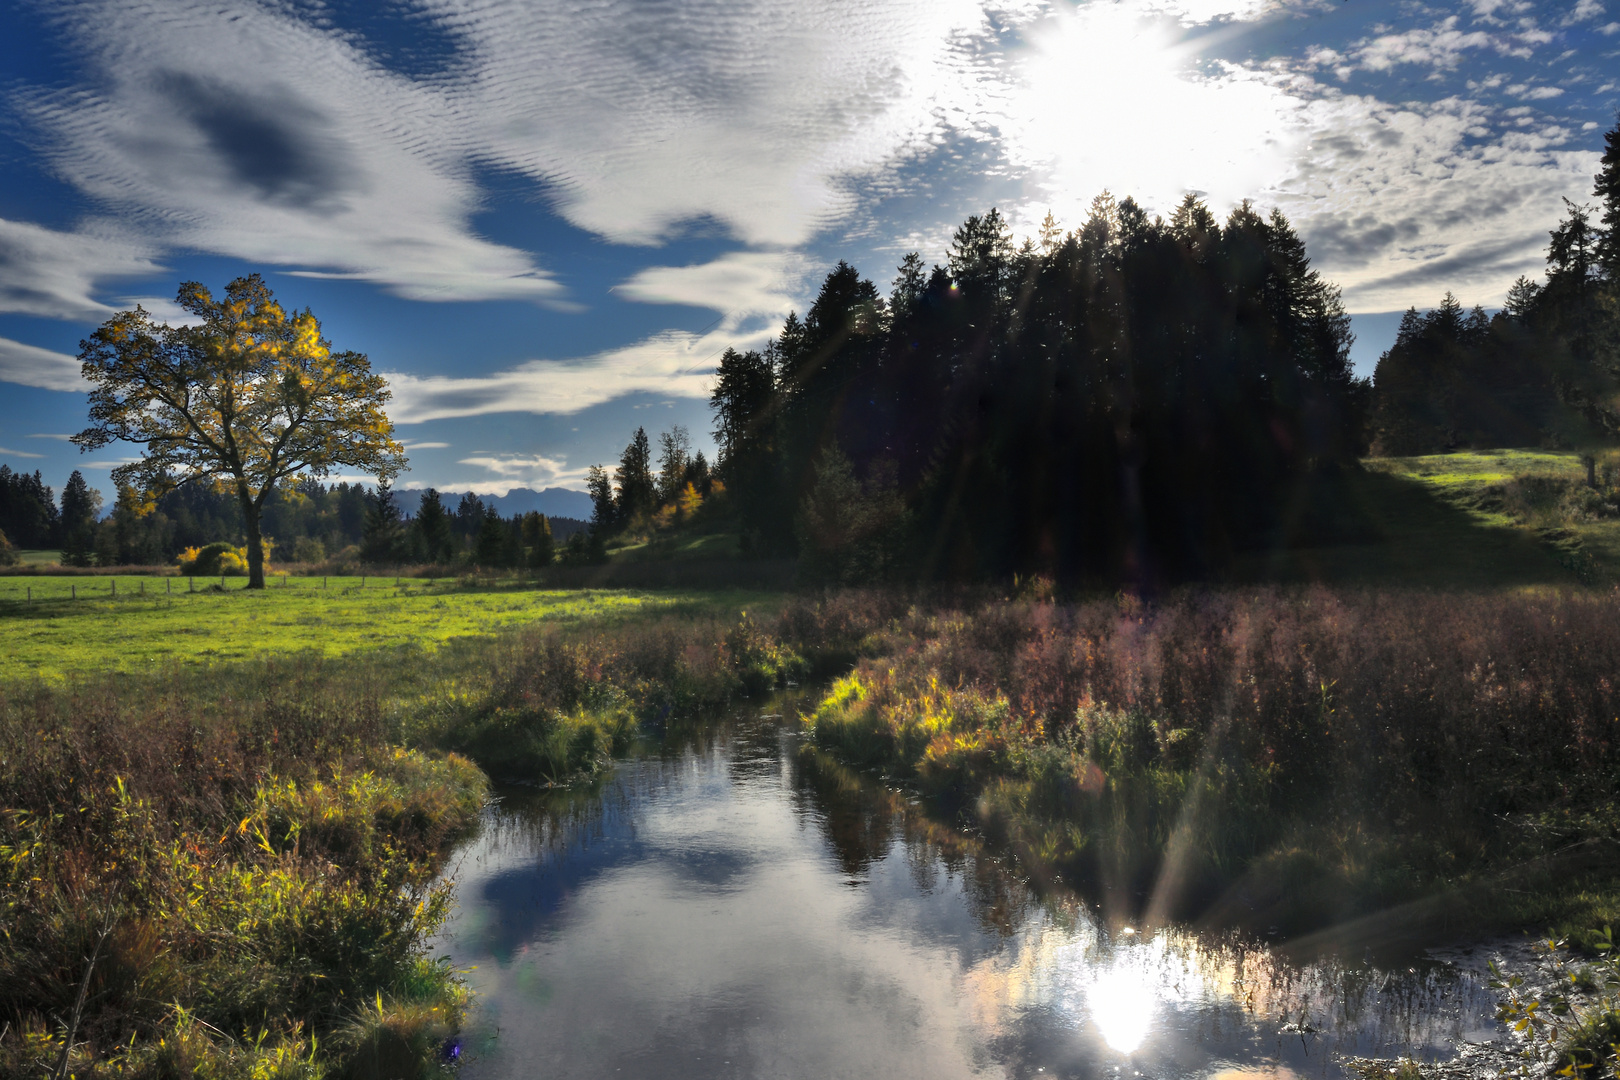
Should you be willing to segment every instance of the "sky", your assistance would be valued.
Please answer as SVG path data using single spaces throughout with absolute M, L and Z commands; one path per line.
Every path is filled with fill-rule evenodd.
M 1433 307 L 1448 289 L 1466 304 L 1498 305 L 1518 274 L 1536 275 L 1565 198 L 1589 203 L 1603 137 L 1620 109 L 1620 0 L 1413 2 L 1402 0 L 557 0 L 9 0 L 0 6 L 0 463 L 42 474 L 57 491 L 75 467 L 103 491 L 128 445 L 81 455 L 66 439 L 87 423 L 78 345 L 102 321 L 137 304 L 168 318 L 179 282 L 196 279 L 217 291 L 235 276 L 258 271 L 285 305 L 313 310 L 335 347 L 365 352 L 393 389 L 389 410 L 412 463 L 399 485 L 501 494 L 512 487 L 581 487 L 589 465 L 614 462 L 633 431 L 683 425 L 712 453 L 706 397 L 722 350 L 760 346 L 842 257 L 886 289 L 906 251 L 940 263 L 960 221 L 995 205 L 1024 236 L 1050 211 L 1071 229 L 1103 189 L 1164 213 L 1191 190 L 1222 214 L 1245 197 L 1288 214 L 1354 317 L 1357 369 L 1368 374 L 1407 306 Z

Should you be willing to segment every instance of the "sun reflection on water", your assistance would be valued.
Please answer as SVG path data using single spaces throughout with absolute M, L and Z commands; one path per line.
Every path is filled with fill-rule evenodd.
M 1117 961 L 1104 968 L 1086 995 L 1089 1012 L 1104 1040 L 1112 1049 L 1127 1055 L 1139 1048 L 1146 1038 L 1159 1003 L 1156 990 L 1143 970 Z

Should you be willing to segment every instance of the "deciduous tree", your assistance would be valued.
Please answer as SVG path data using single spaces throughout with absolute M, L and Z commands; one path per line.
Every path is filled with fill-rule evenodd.
M 323 476 L 339 465 L 388 479 L 402 471 L 406 460 L 383 408 L 391 395 L 363 353 L 333 350 L 311 312 L 288 313 L 256 274 L 233 280 L 218 299 L 203 285 L 189 281 L 180 287 L 176 301 L 196 322 L 177 327 L 155 322 L 141 306 L 111 318 L 80 345 L 83 376 L 90 382 L 90 425 L 72 439 L 84 451 L 122 440 L 142 447 L 142 457 L 113 471 L 113 479 L 156 495 L 185 483 L 220 480 L 234 491 L 243 513 L 249 558 L 250 588 L 264 588 L 260 517 L 266 501 L 281 482 L 299 474 Z

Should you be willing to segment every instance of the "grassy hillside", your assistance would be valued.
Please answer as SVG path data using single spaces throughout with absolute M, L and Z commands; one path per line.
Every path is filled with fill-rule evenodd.
M 1616 464 L 1612 454 L 1599 462 L 1597 487 L 1588 486 L 1586 468 L 1579 454 L 1570 451 L 1498 450 L 1371 460 L 1367 464 L 1369 470 L 1416 484 L 1481 531 L 1506 530 L 1534 538 L 1561 566 L 1591 584 L 1609 583 L 1620 577 L 1620 492 L 1615 485 Z
M 1369 458 L 1360 472 L 1347 474 L 1337 492 L 1343 504 L 1332 508 L 1335 519 L 1353 525 L 1312 544 L 1286 547 L 1240 560 L 1234 576 L 1241 581 L 1478 590 L 1608 584 L 1620 576 L 1620 518 L 1611 488 L 1588 489 L 1578 455 L 1567 452 L 1506 450 L 1401 458 Z

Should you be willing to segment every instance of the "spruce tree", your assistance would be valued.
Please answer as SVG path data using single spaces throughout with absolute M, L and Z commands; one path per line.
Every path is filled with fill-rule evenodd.
M 432 563 L 448 563 L 454 556 L 456 546 L 449 516 L 436 489 L 428 488 L 423 492 L 413 524 L 415 545 L 425 560 Z
M 553 561 L 555 552 L 552 533 L 549 521 L 546 516 L 537 512 L 531 512 L 524 516 L 522 536 L 527 555 L 527 564 L 530 568 L 539 569 L 550 565 Z
M 586 478 L 587 487 L 592 503 L 591 533 L 604 538 L 615 530 L 618 524 L 612 481 L 606 470 L 600 464 L 589 467 Z
M 100 493 L 90 488 L 79 470 L 74 470 L 63 490 L 61 520 L 63 561 L 69 565 L 84 566 L 90 565 L 94 552 L 96 525 L 99 519 L 102 500 Z
M 1605 136 L 1605 148 L 1595 180 L 1594 194 L 1597 198 L 1602 229 L 1597 241 L 1597 260 L 1611 288 L 1620 289 L 1620 116 L 1615 125 Z
M 485 511 L 476 539 L 475 552 L 475 562 L 479 567 L 490 568 L 504 566 L 506 551 L 506 531 L 495 507 L 490 505 Z
M 671 430 L 660 434 L 659 471 L 657 479 L 657 497 L 660 504 L 675 501 L 687 480 L 687 474 L 691 461 L 691 441 L 687 429 L 680 425 L 674 425 Z
M 615 478 L 615 518 L 624 526 L 636 526 L 656 509 L 657 488 L 652 469 L 652 458 L 650 442 L 643 428 L 639 427 L 623 452 Z
M 365 562 L 375 565 L 398 563 L 401 553 L 402 531 L 399 512 L 388 478 L 379 479 L 374 495 L 370 498 L 361 541 L 361 557 Z

